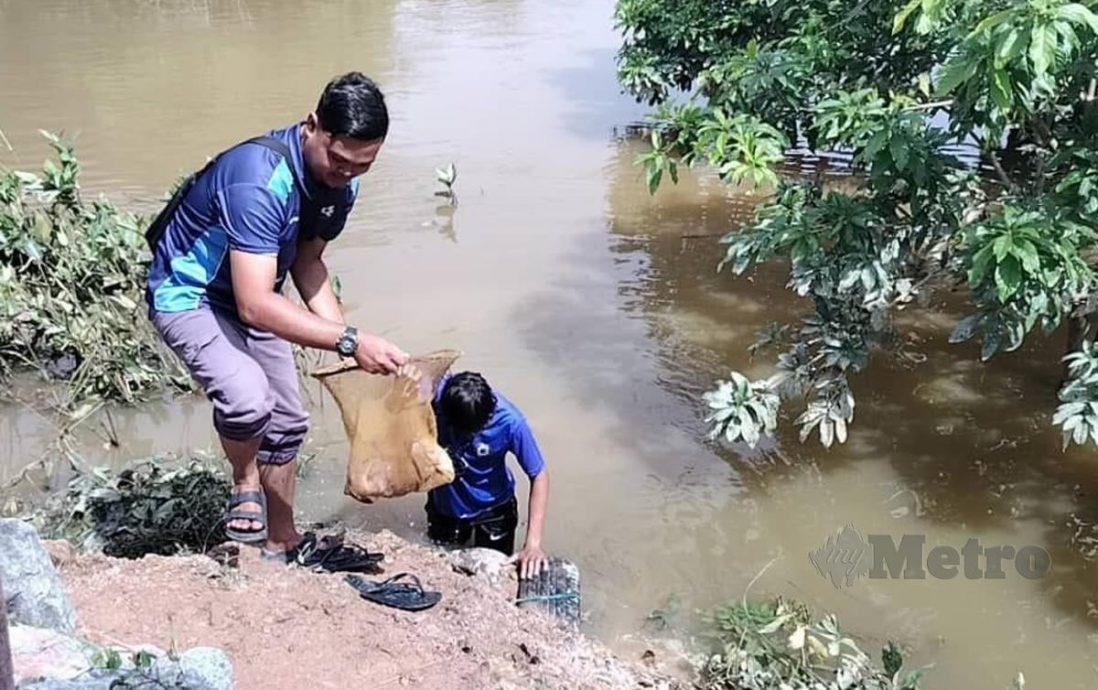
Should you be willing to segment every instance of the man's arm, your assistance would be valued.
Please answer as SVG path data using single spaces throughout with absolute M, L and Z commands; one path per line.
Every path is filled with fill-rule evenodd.
M 256 254 L 238 250 L 230 250 L 230 262 L 233 290 L 240 318 L 248 325 L 270 332 L 286 340 L 304 346 L 334 351 L 345 327 L 341 321 L 330 320 L 303 308 L 274 291 L 277 269 L 277 257 L 273 255 Z M 354 356 L 360 367 L 371 373 L 393 373 L 408 360 L 408 356 L 394 345 L 379 337 L 360 333 L 358 348 Z
M 549 495 L 549 476 L 540 449 L 526 420 L 520 415 L 512 429 L 511 450 L 531 482 L 528 510 L 528 522 L 525 543 L 523 549 L 511 558 L 518 563 L 521 578 L 535 577 L 548 567 L 547 557 L 541 547 L 542 535 Z
M 522 550 L 515 558 L 519 564 L 521 578 L 536 577 L 543 569 L 548 567 L 546 555 L 541 547 L 542 531 L 548 502 L 549 490 L 549 472 L 544 470 L 532 479 L 529 498 L 528 514 L 529 518 L 526 532 L 525 543 Z
M 343 324 L 346 320 L 330 282 L 329 273 L 322 257 L 327 242 L 319 238 L 303 241 L 299 244 L 297 257 L 290 270 L 294 283 L 310 311 L 314 314 L 330 321 Z

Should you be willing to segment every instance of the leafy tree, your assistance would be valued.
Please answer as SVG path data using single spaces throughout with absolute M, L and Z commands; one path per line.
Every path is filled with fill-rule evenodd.
M 898 310 L 927 304 L 934 290 L 968 284 L 973 310 L 953 330 L 952 342 L 980 337 L 982 360 L 1017 349 L 1038 324 L 1047 333 L 1069 322 L 1073 349 L 1054 422 L 1063 428 L 1065 444 L 1098 441 L 1098 351 L 1085 324 L 1098 307 L 1093 257 L 1098 235 L 1098 22 L 1093 1 L 1067 2 L 1060 0 L 798 0 L 618 0 L 617 21 L 625 39 L 619 57 L 619 81 L 639 99 L 654 105 L 651 150 L 641 156 L 653 193 L 667 175 L 677 181 L 678 164 L 708 163 L 726 182 L 773 186 L 775 193 L 751 226 L 726 234 L 722 265 L 738 276 L 759 263 L 779 258 L 790 262 L 790 289 L 811 300 L 812 312 L 778 330 L 787 349 L 778 356 L 776 375 L 755 383 L 735 372 L 707 395 L 713 436 L 753 444 L 775 429 L 780 400 L 804 399 L 806 407 L 797 419 L 803 441 L 815 431 L 825 446 L 844 441 L 856 407 L 848 379 L 865 368 L 871 351 L 896 349 L 893 319 Z M 793 148 L 842 152 L 860 173 L 856 190 L 827 191 L 819 179 L 783 180 L 775 169 Z M 964 151 L 978 150 L 983 166 L 974 166 Z

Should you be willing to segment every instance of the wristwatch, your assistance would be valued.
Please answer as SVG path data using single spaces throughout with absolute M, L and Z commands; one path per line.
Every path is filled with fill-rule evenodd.
M 349 357 L 353 356 L 357 349 L 358 337 L 357 329 L 351 326 L 347 326 L 340 338 L 337 344 L 337 350 L 338 354 L 344 357 Z

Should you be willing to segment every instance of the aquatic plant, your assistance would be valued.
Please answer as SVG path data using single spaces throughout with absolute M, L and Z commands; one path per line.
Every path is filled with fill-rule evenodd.
M 445 169 L 441 168 L 436 168 L 436 180 L 443 185 L 443 189 L 435 192 L 435 196 L 447 198 L 451 205 L 456 205 L 457 199 L 453 186 L 457 178 L 457 173 L 455 165 L 452 161 Z
M 862 651 L 855 640 L 843 633 L 834 615 L 815 620 L 805 606 L 778 599 L 772 602 L 744 601 L 716 609 L 709 617 L 711 635 L 717 649 L 708 659 L 701 670 L 701 685 L 707 690 L 917 690 L 923 670 L 904 672 L 902 652 L 892 642 L 884 648 L 880 666 Z

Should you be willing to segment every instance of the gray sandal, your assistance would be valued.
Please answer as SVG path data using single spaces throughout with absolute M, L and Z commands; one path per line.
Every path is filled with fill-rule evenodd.
M 226 537 L 231 540 L 243 543 L 252 543 L 265 542 L 268 535 L 266 512 L 267 506 L 265 495 L 262 491 L 241 491 L 230 494 L 226 514 L 224 520 Z M 242 529 L 229 527 L 228 523 L 235 520 L 247 520 L 260 523 L 260 529 Z M 247 510 L 238 507 L 246 503 L 258 503 L 261 507 L 261 511 Z

